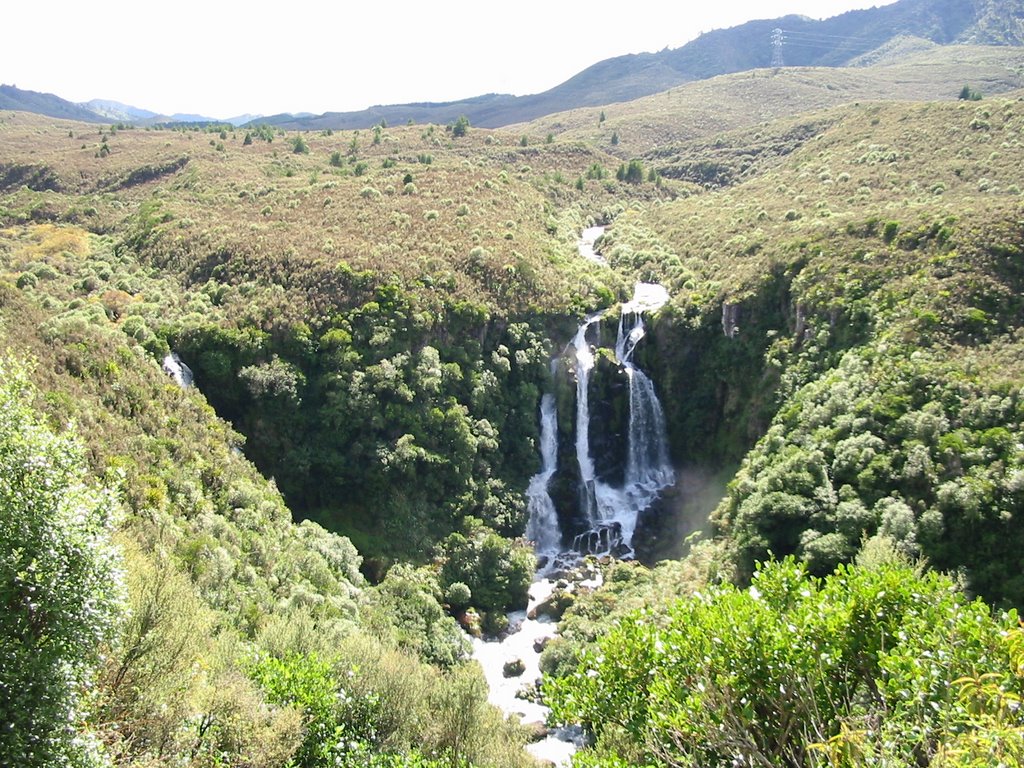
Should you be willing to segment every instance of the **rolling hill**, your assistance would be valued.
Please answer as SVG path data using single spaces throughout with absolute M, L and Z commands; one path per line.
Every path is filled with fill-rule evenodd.
M 524 96 L 491 94 L 454 102 L 376 106 L 356 112 L 332 112 L 299 120 L 290 115 L 265 118 L 260 121 L 290 129 L 364 129 L 384 121 L 391 125 L 408 122 L 446 124 L 465 114 L 475 126 L 496 127 L 533 120 L 556 112 L 628 101 L 693 81 L 769 66 L 773 63 L 772 30 L 782 29 L 781 54 L 786 67 L 840 67 L 850 65 L 896 38 L 910 36 L 942 45 L 964 44 L 1014 46 L 1024 44 L 1024 4 L 1019 0 L 901 0 L 891 5 L 847 13 L 821 21 L 798 16 L 748 22 L 739 26 L 707 33 L 679 48 L 653 53 L 632 54 L 601 61 L 546 92 Z
M 0 85 L 0 109 L 33 113 L 61 119 L 93 123 L 108 122 L 108 118 L 100 115 L 82 106 L 66 100 L 52 94 L 20 89 L 13 85 Z

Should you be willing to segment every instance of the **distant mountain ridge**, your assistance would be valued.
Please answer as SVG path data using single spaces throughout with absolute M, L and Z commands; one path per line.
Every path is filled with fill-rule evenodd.
M 52 94 L 19 89 L 14 85 L 1 84 L 0 89 L 0 109 L 36 113 L 56 118 L 94 123 L 110 122 L 108 118 L 102 116 L 86 108 Z
M 144 122 L 160 116 L 156 113 L 111 100 L 94 99 L 77 105 L 93 112 L 102 117 L 119 122 Z
M 246 114 L 224 119 L 220 119 L 197 114 L 176 113 L 170 116 L 125 104 L 116 100 L 94 99 L 87 102 L 75 103 L 53 94 L 21 89 L 13 85 L 0 85 L 0 109 L 29 112 L 56 118 L 95 123 L 129 123 L 143 126 L 177 122 L 194 123 L 226 123 L 237 126 L 260 119 L 259 114 Z
M 772 66 L 775 49 L 772 43 L 774 29 L 782 29 L 780 52 L 785 66 L 847 66 L 897 37 L 917 37 L 943 46 L 958 43 L 1024 46 L 1024 0 L 901 0 L 891 5 L 849 12 L 821 21 L 794 15 L 773 19 L 751 21 L 741 25 L 704 34 L 684 46 L 655 53 L 630 54 L 601 61 L 546 92 L 525 96 L 489 94 L 452 102 L 381 105 L 354 112 L 331 112 L 302 120 L 290 115 L 276 115 L 259 121 L 289 129 L 364 129 L 380 123 L 448 123 L 465 114 L 474 126 L 497 127 L 524 122 L 558 112 L 625 101 L 657 93 L 685 83 L 731 73 Z
M 683 46 L 654 53 L 630 54 L 600 61 L 546 92 L 524 96 L 490 93 L 450 102 L 421 102 L 393 105 L 376 105 L 363 110 L 315 115 L 304 113 L 267 116 L 245 114 L 223 120 L 189 113 L 167 116 L 114 101 L 97 99 L 77 105 L 52 94 L 21 90 L 12 85 L 0 85 L 0 109 L 19 110 L 86 122 L 129 122 L 141 125 L 180 122 L 224 122 L 237 126 L 260 123 L 293 130 L 360 129 L 384 123 L 450 123 L 464 114 L 474 126 L 493 128 L 527 122 L 555 113 L 634 100 L 691 82 L 731 73 L 775 66 L 847 67 L 864 65 L 881 55 L 891 55 L 896 39 L 918 39 L 922 44 L 949 45 L 958 44 L 1024 46 L 1024 0 L 899 0 L 891 5 L 847 12 L 821 21 L 795 15 L 752 21 L 734 27 L 708 32 Z

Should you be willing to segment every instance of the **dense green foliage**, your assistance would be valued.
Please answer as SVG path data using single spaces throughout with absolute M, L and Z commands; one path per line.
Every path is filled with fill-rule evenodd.
M 72 435 L 55 436 L 32 409 L 26 373 L 9 359 L 0 359 L 0 607 L 0 764 L 27 766 L 96 766 L 105 764 L 94 733 L 85 726 L 101 644 L 110 636 L 121 600 L 119 558 L 111 538 L 118 506 L 112 493 L 88 485 L 81 446 Z
M 504 629 L 504 611 L 510 607 L 526 605 L 527 591 L 533 576 L 535 564 L 532 550 L 520 542 L 511 542 L 488 529 L 478 522 L 474 522 L 466 534 L 452 533 L 441 546 L 443 564 L 439 581 L 447 594 L 455 585 L 461 585 L 468 590 L 468 598 L 463 594 L 464 601 L 485 612 L 485 629 L 496 631 Z
M 968 602 L 948 578 L 932 573 L 925 575 L 885 554 L 886 544 L 881 540 L 871 548 L 875 563 L 843 567 L 821 581 L 811 577 L 792 560 L 759 568 L 746 591 L 727 585 L 713 586 L 676 603 L 665 614 L 642 611 L 624 618 L 583 657 L 577 672 L 549 683 L 544 690 L 558 722 L 582 722 L 597 740 L 592 754 L 577 759 L 577 765 L 886 765 L 926 764 L 938 755 L 940 764 L 971 764 L 960 749 L 969 740 L 997 739 L 992 758 L 1016 761 L 1024 756 L 1024 720 L 1014 707 L 1004 709 L 983 698 L 991 693 L 1018 702 L 1024 681 L 1019 674 L 1021 632 L 1015 615 L 995 617 L 981 601 Z
M 273 701 L 301 708 L 306 726 L 305 738 L 293 760 L 297 768 L 315 768 L 331 766 L 454 766 L 475 765 L 511 768 L 528 764 L 516 726 L 506 722 L 485 702 L 486 686 L 478 670 L 467 665 L 442 674 L 416 663 L 411 658 L 363 638 L 348 638 L 326 655 L 304 654 L 256 659 L 250 672 Z
M 1010 382 L 995 384 L 919 351 L 905 350 L 906 356 L 848 353 L 834 370 L 798 391 L 745 462 L 717 515 L 721 525 L 729 531 L 747 569 L 769 551 L 779 554 L 797 552 L 815 574 L 823 575 L 853 555 L 864 537 L 880 532 L 892 538 L 906 555 L 923 555 L 937 568 L 952 570 L 967 566 L 969 588 L 994 600 L 1018 601 L 1024 590 L 1019 573 L 1007 567 L 1024 545 L 1024 530 L 1015 518 L 1024 503 L 1024 433 L 1019 387 Z

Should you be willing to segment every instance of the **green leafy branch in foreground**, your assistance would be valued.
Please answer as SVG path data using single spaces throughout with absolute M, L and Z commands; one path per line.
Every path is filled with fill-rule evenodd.
M 546 682 L 544 691 L 556 722 L 581 722 L 595 739 L 595 746 L 578 757 L 576 765 L 822 766 L 885 765 L 968 765 L 984 750 L 1010 761 L 1024 757 L 1024 718 L 1014 705 L 1022 691 L 1020 631 L 1015 612 L 994 616 L 982 601 L 968 601 L 952 580 L 934 572 L 925 573 L 900 560 L 890 542 L 878 538 L 866 548 L 859 565 L 842 566 L 824 580 L 811 577 L 792 559 L 760 566 L 748 590 L 725 584 L 677 601 L 663 616 L 640 611 L 623 619 L 586 654 L 574 674 Z
M 110 635 L 122 598 L 119 557 L 111 538 L 117 506 L 110 492 L 88 486 L 81 447 L 73 435 L 54 436 L 30 405 L 31 392 L 24 369 L 0 358 L 0 630 L 0 765 L 104 765 L 103 753 L 92 733 L 83 725 L 100 645 Z

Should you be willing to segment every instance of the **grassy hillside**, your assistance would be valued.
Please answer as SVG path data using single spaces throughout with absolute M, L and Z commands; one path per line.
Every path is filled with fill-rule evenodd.
M 555 114 L 529 124 L 529 129 L 538 133 L 554 132 L 562 140 L 584 141 L 623 158 L 648 155 L 652 158 L 671 157 L 692 140 L 705 138 L 705 143 L 688 146 L 691 152 L 712 153 L 721 133 L 756 126 L 779 118 L 801 116 L 808 112 L 861 101 L 955 100 L 966 83 L 984 95 L 1004 94 L 1024 86 L 1024 54 L 1017 48 L 969 46 L 935 46 L 920 50 L 910 49 L 863 66 L 844 68 L 789 67 L 775 70 L 759 69 L 689 83 L 635 101 Z M 775 151 L 787 146 L 784 140 Z M 775 148 L 775 138 L 768 141 Z
M 574 184 L 594 163 L 614 170 L 617 161 L 576 143 L 545 144 L 545 134 L 471 132 L 456 140 L 442 126 L 404 127 L 340 134 L 292 134 L 237 130 L 183 131 L 89 129 L 16 114 L 4 116 L 1 126 L 5 148 L 3 219 L 8 222 L 67 221 L 98 231 L 131 231 L 132 246 L 156 264 L 174 258 L 177 272 L 201 282 L 215 266 L 242 273 L 254 263 L 272 280 L 304 281 L 307 301 L 343 304 L 354 298 L 346 294 L 316 297 L 316 285 L 347 271 L 373 270 L 370 282 L 398 281 L 435 305 L 455 297 L 505 315 L 528 308 L 542 311 L 589 303 L 587 264 L 571 258 L 576 253 L 558 217 L 572 205 L 591 216 L 616 200 L 615 190 L 593 182 L 578 190 Z M 291 274 L 273 275 L 280 266 Z M 306 305 L 294 309 L 305 316 Z

